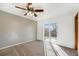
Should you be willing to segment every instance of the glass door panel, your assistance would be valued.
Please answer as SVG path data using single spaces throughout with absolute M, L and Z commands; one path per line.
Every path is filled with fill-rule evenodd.
M 51 23 L 50 26 L 50 34 L 51 40 L 56 39 L 57 35 L 57 28 L 56 23 Z
M 49 24 L 44 24 L 44 40 L 45 40 L 49 39 Z
M 56 40 L 57 36 L 57 27 L 56 23 L 50 23 L 48 24 L 44 24 L 44 39 L 47 40 L 51 40 L 49 41 L 53 40 Z

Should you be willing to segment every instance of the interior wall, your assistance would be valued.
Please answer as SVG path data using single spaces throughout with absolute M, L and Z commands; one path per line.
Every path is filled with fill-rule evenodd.
M 28 42 L 34 40 L 36 40 L 37 36 L 37 23 L 38 22 L 27 19 L 21 17 L 6 13 L 2 11 L 0 11 L 0 48 L 12 45 L 23 42 Z
M 38 40 L 43 40 L 43 24 L 45 23 L 52 22 L 50 23 L 56 22 L 57 24 L 57 38 L 56 43 L 63 46 L 71 48 L 74 48 L 74 36 L 75 38 L 74 33 L 74 15 L 63 15 L 63 16 L 55 18 L 51 18 L 38 21 L 38 26 L 37 24 L 38 27 L 37 32 L 37 36 Z

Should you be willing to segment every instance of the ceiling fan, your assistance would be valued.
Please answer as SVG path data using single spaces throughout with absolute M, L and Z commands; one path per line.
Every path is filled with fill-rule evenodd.
M 17 6 L 14 7 L 24 10 L 28 11 L 23 15 L 28 15 L 29 13 L 35 16 L 36 18 L 37 16 L 36 12 L 43 12 L 44 10 L 40 8 L 41 9 L 37 9 L 32 6 L 32 3 L 28 3 L 25 8 Z

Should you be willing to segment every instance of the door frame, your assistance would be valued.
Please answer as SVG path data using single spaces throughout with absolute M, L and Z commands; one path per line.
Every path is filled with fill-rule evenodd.
M 45 37 L 44 36 L 44 26 L 45 24 L 49 24 L 49 25 L 52 23 L 57 23 L 55 22 L 50 22 L 43 24 L 43 41 Z M 51 41 L 51 35 L 50 32 L 51 34 L 50 30 L 50 26 L 49 27 L 49 38 Z
M 77 13 L 74 20 L 75 26 L 75 49 L 78 50 L 78 13 Z

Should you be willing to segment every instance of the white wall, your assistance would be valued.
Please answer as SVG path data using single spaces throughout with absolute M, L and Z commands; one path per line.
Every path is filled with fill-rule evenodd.
M 43 40 L 43 24 L 47 22 L 48 23 L 49 22 L 53 22 L 51 23 L 56 22 L 57 24 L 57 28 L 58 26 L 57 31 L 57 39 L 56 43 L 60 45 L 72 48 L 74 48 L 74 15 L 68 14 L 70 15 L 64 15 L 60 17 L 55 18 L 51 18 L 43 20 L 38 21 L 38 25 L 36 26 L 38 26 L 37 33 L 37 39 L 39 40 Z
M 34 40 L 36 40 L 37 36 L 37 23 L 38 22 L 27 19 L 17 16 L 10 14 L 0 11 L 0 48 L 6 47 L 12 45 L 23 42 L 28 42 Z

